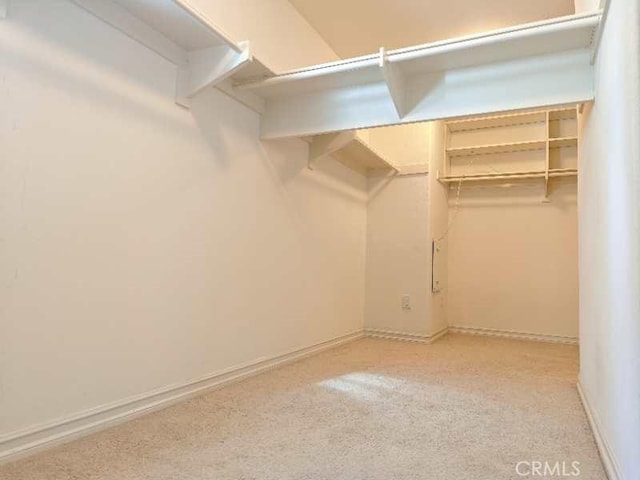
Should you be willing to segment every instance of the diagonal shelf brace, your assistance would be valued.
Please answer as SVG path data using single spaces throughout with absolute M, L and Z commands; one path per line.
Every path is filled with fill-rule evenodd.
M 343 132 L 333 133 L 316 137 L 311 142 L 309 146 L 308 167 L 309 169 L 313 170 L 314 161 L 324 156 L 329 155 L 341 149 L 347 144 L 355 139 L 356 135 L 356 131 L 345 131 Z
M 241 51 L 237 52 L 225 45 L 206 48 L 189 52 L 187 64 L 179 67 L 177 84 L 176 101 L 179 105 L 189 108 L 189 100 L 205 89 L 216 85 L 225 80 L 252 61 L 252 57 L 249 46 L 249 42 L 240 42 Z
M 379 65 L 382 71 L 385 83 L 394 105 L 397 114 L 400 120 L 405 116 L 406 95 L 405 80 L 404 76 L 397 66 L 389 62 L 385 48 L 381 47 L 379 51 Z

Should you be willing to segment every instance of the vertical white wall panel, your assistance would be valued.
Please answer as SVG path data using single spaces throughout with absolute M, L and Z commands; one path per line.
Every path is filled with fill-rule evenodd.
M 258 142 L 259 116 L 211 88 L 186 111 L 174 105 L 176 66 L 68 1 L 12 0 L 10 16 L 0 24 L 0 205 L 1 352 L 0 457 L 8 444 L 19 447 L 51 433 L 40 429 L 66 420 L 161 389 L 360 330 L 363 324 L 366 209 L 366 180 L 331 160 L 312 172 L 307 169 L 307 144 L 297 139 L 270 144 Z M 296 48 L 304 45 L 308 64 L 325 60 L 328 48 L 286 1 L 260 2 L 263 23 L 290 21 L 289 40 L 301 31 Z M 241 19 L 247 2 L 221 2 L 229 15 Z M 300 67 L 301 53 L 293 48 L 280 57 L 281 64 Z M 271 31 L 273 45 L 286 42 Z
M 596 86 L 596 100 L 592 107 L 587 107 L 581 120 L 579 196 L 580 280 L 581 385 L 597 429 L 596 436 L 611 479 L 627 480 L 640 478 L 640 302 L 640 109 L 640 2 L 636 0 L 610 0 L 610 9 L 603 33 L 595 70 Z

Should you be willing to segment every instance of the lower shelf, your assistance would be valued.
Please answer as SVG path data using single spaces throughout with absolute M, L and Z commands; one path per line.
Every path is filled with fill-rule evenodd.
M 527 171 L 525 172 L 491 173 L 483 174 L 475 174 L 456 176 L 439 177 L 438 180 L 444 183 L 476 181 L 498 180 L 507 179 L 511 180 L 514 179 L 547 178 L 547 171 Z M 548 178 L 577 176 L 578 172 L 577 169 L 550 169 L 548 172 Z

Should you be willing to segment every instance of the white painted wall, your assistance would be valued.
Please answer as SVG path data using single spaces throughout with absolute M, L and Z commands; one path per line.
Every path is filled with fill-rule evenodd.
M 438 331 L 448 326 L 448 238 L 447 231 L 449 223 L 449 194 L 447 186 L 438 181 L 438 171 L 441 167 L 444 154 L 444 122 L 437 121 L 429 123 L 429 174 L 428 178 L 429 186 L 429 206 L 428 214 L 429 236 L 429 249 L 433 240 L 437 241 L 437 247 L 441 250 L 435 265 L 435 274 L 440 285 L 440 289 L 437 293 L 431 291 L 428 300 L 430 304 L 430 316 L 429 320 L 432 331 Z
M 544 202 L 545 188 L 544 179 L 506 182 L 464 182 L 457 202 L 458 183 L 451 183 L 449 191 L 448 280 L 448 323 L 454 327 L 578 338 L 578 286 L 576 177 L 550 180 L 548 202 Z M 576 120 L 551 121 L 548 128 L 545 122 L 458 131 L 448 134 L 448 147 L 462 147 L 546 139 L 548 135 L 556 137 L 577 136 Z M 462 174 L 545 170 L 545 150 L 513 153 L 452 158 L 448 165 L 448 174 L 455 176 Z M 551 150 L 549 160 L 551 168 L 577 168 L 577 151 L 574 147 Z
M 580 293 L 581 368 L 580 381 L 604 444 L 601 449 L 612 462 L 607 465 L 611 479 L 630 480 L 640 478 L 640 211 L 640 83 L 640 2 L 636 0 L 612 0 L 596 65 L 596 101 L 592 108 L 585 109 L 581 132 L 581 175 L 579 183 Z
M 574 0 L 575 12 L 578 13 L 596 10 L 600 8 L 600 0 Z
M 428 237 L 428 176 L 424 174 L 391 177 L 372 177 L 369 182 L 369 198 L 367 216 L 367 246 L 365 328 L 415 334 L 429 334 L 429 305 L 427 301 L 430 289 L 430 243 Z M 411 295 L 411 310 L 401 310 L 401 295 Z
M 445 311 L 446 292 L 431 294 L 431 237 L 446 219 L 446 193 L 443 201 L 441 187 L 435 184 L 431 175 L 422 173 L 388 178 L 370 178 L 369 183 L 369 195 L 367 225 L 367 255 L 365 324 L 367 328 L 405 334 L 432 335 L 446 326 Z M 434 162 L 434 155 L 441 155 L 442 143 L 433 142 L 435 124 L 422 123 L 369 130 L 368 142 L 402 172 L 411 167 L 421 165 L 423 170 L 429 169 Z M 411 296 L 411 310 L 402 310 L 401 297 L 406 294 Z M 443 211 L 445 215 L 438 215 L 438 207 Z
M 265 64 L 276 72 L 299 68 L 310 65 L 338 60 L 338 56 L 317 32 L 287 0 L 190 0 L 193 4 L 234 40 L 249 40 L 252 52 Z
M 463 185 L 459 211 L 455 216 L 455 188 L 451 191 L 437 180 L 437 171 L 442 168 L 444 145 L 443 122 L 369 130 L 369 142 L 401 169 L 421 157 L 428 160 L 430 174 L 370 179 L 367 226 L 367 277 L 365 327 L 404 333 L 431 334 L 448 325 L 477 329 L 486 329 L 576 338 L 578 334 L 578 283 L 576 182 L 571 180 L 552 181 L 550 203 L 543 203 L 543 183 L 522 183 L 510 189 L 469 183 Z M 442 292 L 431 293 L 431 241 L 444 235 L 450 222 L 452 226 L 440 244 L 443 251 Z M 477 132 L 471 132 L 475 137 L 466 140 L 474 144 L 510 141 L 502 137 L 477 138 Z M 402 294 L 411 294 L 413 304 L 410 313 L 399 308 Z M 518 135 L 532 135 L 515 129 L 505 131 L 516 141 Z M 534 168 L 541 168 L 537 159 L 518 158 L 517 162 L 536 161 Z M 544 129 L 537 133 L 544 137 Z
M 573 14 L 573 0 L 542 0 L 528 1 L 498 0 L 393 0 L 290 0 L 343 58 L 373 53 L 382 45 L 388 50 L 412 46 L 535 21 Z
M 370 145 L 385 158 L 402 171 L 409 167 L 419 166 L 428 167 L 429 158 L 430 132 L 429 127 L 427 123 L 416 123 L 403 125 L 377 128 L 373 129 L 365 130 L 368 134 L 368 140 Z
M 259 143 L 259 116 L 214 90 L 204 93 L 189 112 L 174 105 L 175 67 L 68 1 L 12 1 L 8 19 L 0 23 L 0 116 L 1 248 L 0 334 L 0 442 L 49 422 L 56 422 L 91 409 L 356 331 L 363 327 L 366 211 L 366 180 L 333 161 L 312 172 L 306 169 L 307 144 L 298 140 Z M 332 52 L 284 0 L 233 2 L 199 2 L 234 37 L 255 39 L 280 68 L 328 60 Z
M 451 227 L 448 237 L 448 320 L 450 326 L 572 337 L 578 337 L 578 279 L 576 185 L 575 181 L 554 181 L 549 203 L 541 203 L 544 194 L 542 180 L 533 181 L 508 189 L 492 186 L 463 183 L 458 212 L 455 216 L 455 190 L 449 191 Z

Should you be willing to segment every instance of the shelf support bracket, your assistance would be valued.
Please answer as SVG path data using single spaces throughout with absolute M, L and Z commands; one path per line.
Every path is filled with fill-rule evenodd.
M 177 84 L 176 103 L 189 109 L 191 99 L 206 88 L 214 86 L 223 81 L 252 61 L 252 57 L 249 46 L 249 42 L 240 42 L 241 51 L 237 52 L 227 46 L 217 46 L 189 52 L 187 64 L 179 67 Z
M 332 133 L 319 136 L 314 138 L 309 145 L 308 168 L 313 171 L 314 161 L 324 156 L 329 155 L 339 150 L 354 139 L 356 135 L 356 131 L 343 131 L 345 132 Z
M 397 114 L 400 120 L 406 115 L 405 107 L 406 101 L 405 84 L 405 80 L 404 76 L 397 66 L 389 62 L 384 46 L 379 49 L 379 64 L 382 71 L 386 86 L 394 105 Z
M 5 19 L 7 18 L 10 0 L 0 0 L 0 20 Z

